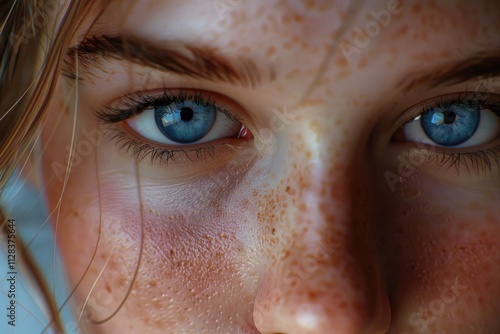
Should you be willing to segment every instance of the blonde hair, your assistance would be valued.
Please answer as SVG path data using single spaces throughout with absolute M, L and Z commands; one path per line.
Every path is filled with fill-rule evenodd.
M 2 0 L 0 4 L 0 159 L 0 194 L 4 189 L 7 182 L 18 165 L 23 165 L 26 159 L 32 152 L 38 138 L 42 117 L 54 90 L 63 53 L 88 10 L 93 2 L 92 0 L 62 2 L 58 0 L 49 1 L 37 0 Z M 47 307 L 52 317 L 51 324 L 57 332 L 64 332 L 57 307 L 38 268 L 18 237 L 17 242 L 18 258 L 29 270 L 46 302 Z M 5 231 L 7 227 L 7 219 L 0 209 L 0 227 Z

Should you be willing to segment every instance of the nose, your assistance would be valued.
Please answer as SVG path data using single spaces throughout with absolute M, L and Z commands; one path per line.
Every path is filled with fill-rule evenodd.
M 288 180 L 307 180 L 307 186 L 299 186 L 297 181 L 290 181 L 280 190 L 292 195 L 294 205 L 287 205 L 286 213 L 281 211 L 282 228 L 277 228 L 275 233 L 279 233 L 279 250 L 271 253 L 255 300 L 253 316 L 257 329 L 263 334 L 327 333 L 331 334 L 386 333 L 390 323 L 390 311 L 386 290 L 382 282 L 381 271 L 378 265 L 369 226 L 371 218 L 369 203 L 374 201 L 367 189 L 367 178 L 363 174 L 360 162 L 343 165 L 320 159 L 308 159 Z

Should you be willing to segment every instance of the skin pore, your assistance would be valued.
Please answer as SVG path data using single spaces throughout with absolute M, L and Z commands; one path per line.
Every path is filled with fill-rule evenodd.
M 83 55 L 66 70 L 78 69 L 79 81 L 61 74 L 42 133 L 44 186 L 56 236 L 72 285 L 79 283 L 73 301 L 82 314 L 81 323 L 93 333 L 403 333 L 497 333 L 500 329 L 500 288 L 497 283 L 500 276 L 500 210 L 497 204 L 500 172 L 494 157 L 489 167 L 463 155 L 458 164 L 440 163 L 443 153 L 494 152 L 499 138 L 460 149 L 425 146 L 401 139 L 400 128 L 440 95 L 480 91 L 498 106 L 500 85 L 491 71 L 437 83 L 437 74 L 480 55 L 498 55 L 499 9 L 496 1 L 404 1 L 365 46 L 356 46 L 357 29 L 364 30 L 367 23 L 375 20 L 370 11 L 388 10 L 388 1 L 370 1 L 357 7 L 354 21 L 347 21 L 350 1 L 235 1 L 229 10 L 221 12 L 211 1 L 111 1 L 94 24 L 90 24 L 100 12 L 99 3 L 84 23 L 70 48 L 90 36 L 125 36 L 153 49 L 179 52 L 192 58 L 193 49 L 231 63 L 241 80 L 223 80 L 219 76 L 183 75 L 160 66 L 147 66 L 137 58 L 128 60 L 109 50 Z M 201 91 L 242 121 L 252 135 L 214 140 L 210 143 L 194 144 L 168 161 L 133 155 L 143 143 L 165 147 L 134 132 L 129 120 L 105 125 L 94 114 L 107 106 L 122 105 L 130 94 L 161 96 L 165 89 L 184 96 Z M 316 76 L 334 41 L 343 31 L 344 51 L 339 47 L 317 81 Z M 76 149 L 68 176 L 65 169 L 70 146 Z M 401 168 L 401 161 L 424 161 Z M 478 77 L 490 77 L 489 85 L 481 84 Z M 313 81 L 315 89 L 303 99 Z

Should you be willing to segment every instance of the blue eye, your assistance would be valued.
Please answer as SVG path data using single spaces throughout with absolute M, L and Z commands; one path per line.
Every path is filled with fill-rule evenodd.
M 174 102 L 167 106 L 158 107 L 154 109 L 154 115 L 156 124 L 163 135 L 167 138 L 175 142 L 186 144 L 195 142 L 201 139 L 210 131 L 214 124 L 216 117 L 217 109 L 213 106 L 204 106 L 192 101 L 187 100 L 179 103 Z
M 192 144 L 199 144 L 214 141 L 225 138 L 237 138 L 244 127 L 237 119 L 208 98 L 191 94 L 182 94 L 178 96 L 161 96 L 157 98 L 148 98 L 147 102 L 140 102 L 139 105 L 147 103 L 145 108 L 139 113 L 125 120 L 126 124 L 141 137 L 157 143 L 173 146 L 182 146 Z
M 433 108 L 425 112 L 420 119 L 421 125 L 426 135 L 434 142 L 443 146 L 456 146 L 462 144 L 470 139 L 476 131 L 480 123 L 480 111 L 467 107 L 461 107 L 457 105 L 453 105 L 446 108 Z
M 433 103 L 436 105 L 425 109 L 422 114 L 403 126 L 403 133 L 406 140 L 409 141 L 420 142 L 436 146 L 455 148 L 471 147 L 489 143 L 500 135 L 500 119 L 493 110 L 493 106 L 487 105 L 483 105 L 480 101 L 462 100 L 455 98 L 448 101 L 444 101 Z

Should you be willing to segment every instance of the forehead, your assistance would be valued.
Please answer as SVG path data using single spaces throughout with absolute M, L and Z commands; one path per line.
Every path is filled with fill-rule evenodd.
M 500 22 L 497 18 L 500 4 L 494 0 L 470 1 L 433 0 L 407 1 L 390 0 L 350 1 L 276 0 L 173 0 L 115 0 L 107 3 L 103 11 L 96 6 L 94 17 L 102 13 L 89 32 L 95 35 L 130 35 L 158 45 L 165 41 L 175 42 L 213 50 L 233 60 L 243 57 L 251 60 L 260 67 L 272 66 L 276 72 L 273 95 L 277 100 L 277 92 L 300 97 L 312 81 L 334 45 L 333 56 L 322 76 L 323 94 L 341 96 L 352 93 L 353 88 L 364 98 L 377 97 L 390 87 L 395 87 L 409 75 L 423 71 L 428 72 L 443 64 L 459 62 L 483 51 L 498 53 Z M 372 85 L 383 76 L 383 85 Z M 81 35 L 88 31 L 88 26 L 82 26 Z
M 162 40 L 179 40 L 185 43 L 199 45 L 208 45 L 222 49 L 226 52 L 239 52 L 249 56 L 262 56 L 289 50 L 296 54 L 298 50 L 308 49 L 308 52 L 325 52 L 331 41 L 339 38 L 354 43 L 353 39 L 363 34 L 368 35 L 370 41 L 367 50 L 377 46 L 385 49 L 400 42 L 412 40 L 413 45 L 438 40 L 444 35 L 451 37 L 446 43 L 465 47 L 464 40 L 494 38 L 500 27 L 496 19 L 500 4 L 492 0 L 475 1 L 457 0 L 372 0 L 368 1 L 354 0 L 219 0 L 212 1 L 202 0 L 117 0 L 109 2 L 93 30 L 111 34 L 131 34 L 151 41 Z
M 349 10 L 357 11 L 358 20 L 365 21 L 372 19 L 370 13 L 392 12 L 396 21 L 405 16 L 407 20 L 412 17 L 427 21 L 429 25 L 444 21 L 452 15 L 467 22 L 474 18 L 479 18 L 493 8 L 500 8 L 499 3 L 492 0 L 473 1 L 463 0 L 358 0 L 218 0 L 211 1 L 203 0 L 115 0 L 108 3 L 104 19 L 110 19 L 114 22 L 120 22 L 122 28 L 133 27 L 137 29 L 140 22 L 140 30 L 146 32 L 157 32 L 158 28 L 166 27 L 170 28 L 162 32 L 165 37 L 174 36 L 183 31 L 187 34 L 191 32 L 202 32 L 241 33 L 240 27 L 246 27 L 244 32 L 289 33 L 311 37 L 311 31 L 320 32 L 326 27 L 330 34 L 348 21 Z
M 340 22 L 345 11 L 350 6 L 363 3 L 360 1 L 306 1 L 296 0 L 288 1 L 280 0 L 258 1 L 240 0 L 217 0 L 213 1 L 199 0 L 190 0 L 186 1 L 178 0 L 171 1 L 157 0 L 132 0 L 118 1 L 110 2 L 110 9 L 117 13 L 127 11 L 139 16 L 146 14 L 152 21 L 161 20 L 167 16 L 170 24 L 189 26 L 200 29 L 209 28 L 220 26 L 230 29 L 242 24 L 259 23 L 253 28 L 258 30 L 260 25 L 265 21 L 279 25 L 294 21 L 302 23 L 313 18 L 330 18 L 322 22 L 316 22 L 319 27 L 321 23 L 337 24 Z M 122 3 L 127 3 L 126 7 Z

